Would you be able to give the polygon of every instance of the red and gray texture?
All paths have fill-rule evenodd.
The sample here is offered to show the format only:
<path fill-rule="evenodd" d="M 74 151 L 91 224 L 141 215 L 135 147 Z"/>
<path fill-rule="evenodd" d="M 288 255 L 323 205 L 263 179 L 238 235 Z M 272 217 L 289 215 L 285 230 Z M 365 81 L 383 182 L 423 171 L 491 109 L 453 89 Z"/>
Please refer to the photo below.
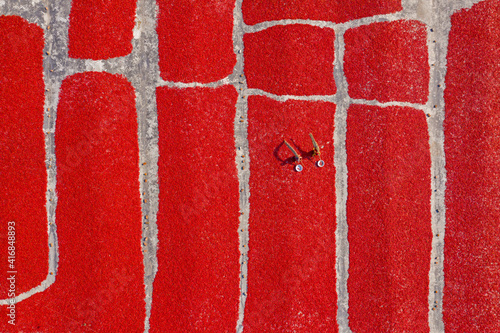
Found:
<path fill-rule="evenodd" d="M 2 268 L 0 332 L 197 332 L 496 332 L 500 330 L 498 231 L 498 123 L 499 5 L 496 1 L 442 1 L 431 6 L 423 1 L 217 1 L 57 1 L 0 1 L 0 27 L 1 183 L 2 195 L 0 236 Z M 8 267 L 9 225 L 16 225 L 15 267 Z M 318 169 L 309 136 L 311 131 L 320 145 L 325 167 Z M 282 140 L 287 140 L 302 157 L 303 172 L 292 171 L 297 161 Z M 8 322 L 10 289 L 16 293 L 15 326 Z M 15 270 L 15 284 L 6 278 L 9 270 Z"/>
<path fill-rule="evenodd" d="M 452 26 L 449 37 L 448 68 L 445 93 L 446 111 L 444 124 L 445 136 L 444 144 L 447 161 L 446 213 L 447 217 L 444 267 L 445 279 L 443 316 L 445 327 L 457 332 L 476 331 L 497 333 L 500 329 L 500 276 L 500 228 L 500 180 L 500 159 L 500 80 L 499 76 L 500 56 L 500 6 L 498 2 L 489 1 L 475 5 L 472 9 L 456 13 L 451 19 Z"/>

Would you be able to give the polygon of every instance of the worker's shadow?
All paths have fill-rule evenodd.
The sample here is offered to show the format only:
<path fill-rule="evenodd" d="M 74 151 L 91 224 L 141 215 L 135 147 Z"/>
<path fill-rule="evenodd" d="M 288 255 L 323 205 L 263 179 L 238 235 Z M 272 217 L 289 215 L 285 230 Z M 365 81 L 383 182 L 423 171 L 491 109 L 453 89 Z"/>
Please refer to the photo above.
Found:
<path fill-rule="evenodd" d="M 274 157 L 280 162 L 282 166 L 293 164 L 297 163 L 297 160 L 292 151 L 285 145 L 284 140 L 274 149 L 273 153 Z M 304 150 L 292 139 L 286 141 L 290 143 L 290 144 L 300 155 L 304 159 L 312 159 L 314 150 L 308 151 Z M 284 158 L 281 156 L 289 156 L 288 158 Z"/>

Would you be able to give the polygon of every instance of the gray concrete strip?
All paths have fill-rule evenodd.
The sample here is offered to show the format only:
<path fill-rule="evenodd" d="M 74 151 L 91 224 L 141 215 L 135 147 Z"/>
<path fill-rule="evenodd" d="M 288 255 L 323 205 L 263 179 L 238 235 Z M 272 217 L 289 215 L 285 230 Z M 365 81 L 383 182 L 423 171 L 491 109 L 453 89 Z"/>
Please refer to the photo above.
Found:
<path fill-rule="evenodd" d="M 245 25 L 244 28 L 245 33 L 253 33 L 261 31 L 274 26 L 298 24 L 316 26 L 316 27 L 325 28 L 336 29 L 340 27 L 347 29 L 353 28 L 377 22 L 394 21 L 394 20 L 403 19 L 405 16 L 403 12 L 396 12 L 398 13 L 376 15 L 353 20 L 341 23 L 336 23 L 329 21 L 302 19 L 287 19 L 271 21 L 267 21 L 253 25 Z"/>
<path fill-rule="evenodd" d="M 315 101 L 335 102 L 337 97 L 334 95 L 305 95 L 307 96 L 301 95 L 277 95 L 264 91 L 265 90 L 250 88 L 252 89 L 247 89 L 247 94 L 250 96 L 254 95 L 257 96 L 264 96 L 277 101 L 284 102 L 290 100 Z"/>
<path fill-rule="evenodd" d="M 49 219 L 49 242 L 55 246 L 49 247 L 49 251 L 53 251 L 49 256 L 49 267 L 54 273 L 54 281 L 45 286 L 44 290 L 54 283 L 57 275 L 57 270 L 59 258 L 59 249 L 57 237 L 57 228 L 55 211 L 57 203 L 56 187 L 57 165 L 55 150 L 55 143 L 54 136 L 57 113 L 57 106 L 59 98 L 59 92 L 62 81 L 65 76 L 64 67 L 64 59 L 68 52 L 60 52 L 62 47 L 64 51 L 67 44 L 67 28 L 69 21 L 70 1 L 52 3 L 48 0 L 43 0 L 44 9 L 41 12 L 44 17 L 45 42 L 44 57 L 44 74 L 46 89 L 44 128 L 47 138 L 46 146 L 47 148 L 46 153 L 51 167 L 49 171 L 48 185 L 51 196 L 47 202 L 47 207 Z"/>
<path fill-rule="evenodd" d="M 158 246 L 158 230 L 157 221 L 159 188 L 158 179 L 158 141 L 159 137 L 156 101 L 156 94 L 157 80 L 159 76 L 158 53 L 158 39 L 156 31 L 156 18 L 158 10 L 155 0 L 137 0 L 136 23 L 134 30 L 134 36 L 132 40 L 133 50 L 130 55 L 104 62 L 104 69 L 108 72 L 114 72 L 122 69 L 125 76 L 130 80 L 136 91 L 136 107 L 138 118 L 138 130 L 140 158 L 140 178 L 143 219 L 142 224 L 142 246 L 144 258 L 145 305 L 146 309 L 145 324 L 145 332 L 149 332 L 151 310 L 152 306 L 153 284 L 158 268 L 157 252 Z"/>
<path fill-rule="evenodd" d="M 443 124 L 444 116 L 444 103 L 442 87 L 446 70 L 446 53 L 448 33 L 446 29 L 448 18 L 443 18 L 437 4 L 433 1 L 431 6 L 419 7 L 418 15 L 425 16 L 429 27 L 427 41 L 429 57 L 430 74 L 429 89 L 429 96 L 425 111 L 428 116 L 427 120 L 428 126 L 431 161 L 431 213 L 432 245 L 429 275 L 429 293 L 428 297 L 429 307 L 429 326 L 430 332 L 444 332 L 444 325 L 442 319 L 442 293 L 444 285 L 443 266 L 444 252 L 444 233 L 445 215 L 444 202 L 446 175 L 445 165 Z"/>
<path fill-rule="evenodd" d="M 254 25 L 244 25 L 244 33 L 252 33 L 259 32 L 274 26 L 289 25 L 298 24 L 316 26 L 316 27 L 333 29 L 338 24 L 328 21 L 315 20 L 305 19 L 283 19 L 281 20 L 277 20 L 261 22 Z"/>
<path fill-rule="evenodd" d="M 406 102 L 380 102 L 376 100 L 353 99 L 352 99 L 351 100 L 351 104 L 371 105 L 381 107 L 388 107 L 392 106 L 405 107 L 409 107 L 418 110 L 422 111 L 426 110 L 426 106 L 421 104 Z"/>
<path fill-rule="evenodd" d="M 238 230 L 239 238 L 240 260 L 240 299 L 238 320 L 236 324 L 236 332 L 241 333 L 244 329 L 244 317 L 246 300 L 248 292 L 247 286 L 248 268 L 249 234 L 249 217 L 250 209 L 249 204 L 250 190 L 249 186 L 250 172 L 250 159 L 247 127 L 248 129 L 248 94 L 246 78 L 244 72 L 244 46 L 243 42 L 244 28 L 244 24 L 242 14 L 242 0 L 236 0 L 233 15 L 233 49 L 238 59 L 233 71 L 233 84 L 238 93 L 238 100 L 236 106 L 236 113 L 234 121 L 236 158 L 235 162 L 238 174 L 240 193 L 239 199 L 240 211 L 240 221 Z"/>
<path fill-rule="evenodd" d="M 218 81 L 206 83 L 195 82 L 191 82 L 187 83 L 170 81 L 165 81 L 159 78 L 158 82 L 158 86 L 166 86 L 172 88 L 194 88 L 198 87 L 213 88 L 219 87 L 225 85 L 234 85 L 238 80 L 234 74 Z"/>
<path fill-rule="evenodd" d="M 334 77 L 337 89 L 335 103 L 336 101 L 335 124 L 333 138 L 335 152 L 334 159 L 335 168 L 336 218 L 337 226 L 335 234 L 336 240 L 336 279 L 332 277 L 336 284 L 337 298 L 337 322 L 340 333 L 350 333 L 348 314 L 348 305 L 349 297 L 347 287 L 349 264 L 349 258 L 348 227 L 346 213 L 346 207 L 348 192 L 347 177 L 348 179 L 346 144 L 345 146 L 347 127 L 347 111 L 351 102 L 348 92 L 348 86 L 343 67 L 344 60 L 345 46 L 344 39 L 345 27 L 339 26 L 335 30 L 335 37 L 334 48 L 335 52 L 334 69 Z"/>

